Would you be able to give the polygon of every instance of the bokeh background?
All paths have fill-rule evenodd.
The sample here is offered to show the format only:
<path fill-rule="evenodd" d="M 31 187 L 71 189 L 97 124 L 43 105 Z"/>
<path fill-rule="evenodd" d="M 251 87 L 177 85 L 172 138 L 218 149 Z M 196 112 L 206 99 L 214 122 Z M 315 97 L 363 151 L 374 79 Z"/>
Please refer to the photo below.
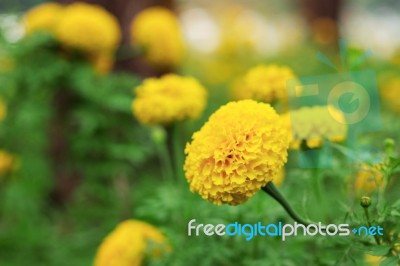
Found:
<path fill-rule="evenodd" d="M 400 2 L 393 0 L 377 1 L 371 0 L 231 1 L 115 0 L 85 1 L 101 6 L 115 17 L 121 36 L 114 47 L 103 57 L 64 45 L 56 36 L 29 32 L 25 23 L 27 12 L 45 1 L 2 0 L 0 4 L 0 230 L 0 265 L 206 265 L 380 265 L 399 265 L 399 224 L 400 208 L 398 174 L 400 87 Z M 371 237 L 329 238 L 300 236 L 284 242 L 277 238 L 257 238 L 246 242 L 244 237 L 187 237 L 187 223 L 194 218 L 200 223 L 256 223 L 293 222 L 278 204 L 261 192 L 240 206 L 216 206 L 190 191 L 183 168 L 185 158 L 184 147 L 191 137 L 220 106 L 236 99 L 232 89 L 248 70 L 260 64 L 288 66 L 297 78 L 372 68 L 376 72 L 381 110 L 382 128 L 378 131 L 362 135 L 357 141 L 368 148 L 354 155 L 345 141 L 335 145 L 331 169 L 305 169 L 298 166 L 298 151 L 291 151 L 279 187 L 293 207 L 306 218 L 327 223 L 347 223 L 360 226 L 368 222 L 359 203 L 361 196 L 369 196 L 372 201 L 370 213 L 372 223 L 384 225 L 386 236 L 377 245 Z M 147 77 L 159 78 L 168 73 L 194 77 L 208 92 L 204 110 L 197 118 L 147 125 L 131 109 L 138 87 Z M 181 58 L 176 62 L 154 62 L 145 57 L 149 48 L 132 38 L 132 23 L 144 9 L 153 6 L 164 7 L 176 16 L 183 45 Z M 116 247 L 109 256 L 125 258 L 114 264 L 99 261 L 99 248 L 107 236 L 123 221 L 130 219 L 139 220 L 155 226 L 150 228 L 141 224 L 134 230 L 109 245 Z M 163 54 L 172 53 L 162 36 L 155 40 Z M 341 62 L 339 43 L 341 39 L 347 40 L 347 57 Z M 154 251 L 146 239 L 163 242 L 164 248 Z M 317 52 L 324 54 L 335 67 L 316 59 Z M 91 52 L 102 45 L 89 35 L 92 47 Z M 285 111 L 280 103 L 273 102 L 279 113 Z M 58 4 L 71 5 L 76 1 L 60 0 Z M 374 179 L 372 186 L 364 185 L 369 179 Z M 362 164 L 351 161 L 355 155 Z M 74 38 L 73 28 L 67 35 Z"/>

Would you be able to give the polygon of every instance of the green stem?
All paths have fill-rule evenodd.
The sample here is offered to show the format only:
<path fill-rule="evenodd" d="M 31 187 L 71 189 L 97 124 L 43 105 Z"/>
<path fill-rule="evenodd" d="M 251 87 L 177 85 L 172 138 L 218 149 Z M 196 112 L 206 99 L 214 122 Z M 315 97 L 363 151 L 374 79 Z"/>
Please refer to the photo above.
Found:
<path fill-rule="evenodd" d="M 364 209 L 363 207 L 364 211 L 366 218 L 369 229 L 372 226 L 370 220 L 369 214 L 368 207 L 364 207 Z M 375 233 L 374 238 L 375 240 L 378 245 L 380 245 L 380 241 L 377 235 Z"/>
<path fill-rule="evenodd" d="M 174 159 L 175 174 L 176 174 L 179 181 L 177 182 L 184 180 L 183 168 L 184 160 L 184 150 L 182 146 L 182 141 L 181 128 L 179 123 L 175 123 L 172 127 L 172 143 L 173 149 Z"/>
<path fill-rule="evenodd" d="M 171 180 L 173 177 L 173 170 L 171 166 L 171 157 L 169 151 L 168 153 L 167 143 L 165 142 L 163 143 L 156 143 L 157 151 L 158 154 L 161 162 L 163 175 L 166 180 Z"/>
<path fill-rule="evenodd" d="M 281 193 L 277 190 L 275 186 L 272 182 L 268 182 L 266 186 L 262 187 L 262 190 L 265 192 L 277 201 L 285 210 L 292 219 L 301 224 L 308 226 L 311 223 L 303 219 L 294 211 Z"/>
<path fill-rule="evenodd" d="M 313 179 L 313 183 L 314 189 L 312 190 L 314 190 L 316 194 L 316 198 L 319 203 L 322 199 L 322 181 L 321 183 L 322 175 L 320 174 L 320 170 L 317 168 L 313 169 L 312 170 L 312 174 L 311 178 Z"/>

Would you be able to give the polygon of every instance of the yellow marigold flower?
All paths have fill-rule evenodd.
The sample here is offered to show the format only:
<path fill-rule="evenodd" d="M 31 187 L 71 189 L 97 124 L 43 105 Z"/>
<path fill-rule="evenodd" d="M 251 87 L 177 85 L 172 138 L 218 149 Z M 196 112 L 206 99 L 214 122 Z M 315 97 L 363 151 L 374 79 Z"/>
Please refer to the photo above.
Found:
<path fill-rule="evenodd" d="M 296 77 L 292 70 L 288 66 L 268 65 L 258 65 L 258 66 L 251 68 L 232 89 L 233 96 L 237 99 L 250 99 L 259 100 L 270 103 L 276 100 L 287 100 L 286 84 L 287 80 L 296 78 Z"/>
<path fill-rule="evenodd" d="M 145 79 L 143 83 L 135 89 L 136 97 L 132 104 L 132 109 L 134 114 L 139 121 L 144 124 L 165 124 L 190 118 L 196 118 L 200 116 L 205 106 L 206 102 L 207 93 L 204 87 L 195 79 L 191 77 L 184 77 L 173 74 L 167 74 L 160 78 L 151 78 Z"/>
<path fill-rule="evenodd" d="M 69 47 L 90 53 L 101 53 L 115 50 L 120 41 L 121 35 L 117 19 L 105 9 L 99 6 L 78 2 L 76 2 L 66 7 L 65 8 L 56 29 L 56 35 L 60 42 Z"/>
<path fill-rule="evenodd" d="M 382 187 L 384 183 L 382 171 L 381 173 L 380 169 L 382 168 L 382 164 L 377 164 L 373 166 L 364 163 L 359 166 L 355 181 L 355 188 L 358 194 L 363 195 L 367 194 L 367 195 L 372 193 L 374 191 L 380 187 Z"/>
<path fill-rule="evenodd" d="M 343 113 L 331 106 L 315 106 L 311 107 L 304 107 L 297 110 L 294 110 L 281 116 L 288 131 L 291 132 L 290 137 L 290 149 L 299 149 L 303 140 L 309 148 L 315 148 L 320 147 L 324 139 L 328 139 L 334 142 L 340 142 L 346 139 L 347 133 L 347 127 L 345 123 L 345 119 Z"/>
<path fill-rule="evenodd" d="M 29 34 L 36 31 L 46 31 L 54 34 L 59 19 L 62 16 L 63 6 L 59 4 L 49 2 L 51 3 L 45 3 L 37 6 L 28 11 L 23 17 L 23 21 L 25 28 L 26 33 Z"/>
<path fill-rule="evenodd" d="M 383 84 L 383 85 L 380 90 L 383 99 L 387 105 L 392 111 L 400 113 L 400 101 L 398 100 L 398 96 L 400 93 L 400 78 L 396 77 L 394 78 L 390 78 L 386 81 Z"/>
<path fill-rule="evenodd" d="M 186 157 L 184 169 L 191 191 L 199 193 L 203 198 L 212 202 L 217 205 L 226 203 L 231 205 L 235 205 L 245 202 L 259 190 L 278 175 L 287 159 L 288 135 L 278 115 L 270 105 L 263 103 L 258 103 L 252 100 L 243 100 L 236 102 L 231 102 L 223 106 L 213 114 L 200 130 L 193 135 L 192 142 L 187 144 L 185 151 Z"/>
<path fill-rule="evenodd" d="M 5 104 L 1 98 L 0 99 L 0 121 L 4 120 L 5 116 L 6 118 L 7 112 L 7 108 Z"/>
<path fill-rule="evenodd" d="M 121 223 L 104 239 L 99 248 L 95 257 L 94 266 L 140 266 L 147 255 L 149 255 L 153 258 L 158 259 L 166 252 L 170 250 L 169 246 L 166 242 L 165 236 L 156 228 L 151 225 L 141 221 L 135 220 L 128 220 Z"/>
<path fill-rule="evenodd" d="M 9 153 L 3 150 L 0 150 L 0 176 L 2 176 L 6 174 L 12 170 L 14 165 L 14 160 L 13 156 L 9 154 Z"/>
<path fill-rule="evenodd" d="M 143 49 L 145 57 L 149 63 L 157 67 L 166 67 L 178 65 L 182 60 L 184 52 L 184 46 L 177 17 L 169 10 L 162 7 L 150 7 L 139 13 L 133 20 L 130 27 L 132 43 L 139 46 Z"/>
<path fill-rule="evenodd" d="M 285 177 L 285 170 L 283 166 L 280 171 L 278 173 L 273 179 L 272 182 L 277 186 L 281 186 L 284 181 Z"/>

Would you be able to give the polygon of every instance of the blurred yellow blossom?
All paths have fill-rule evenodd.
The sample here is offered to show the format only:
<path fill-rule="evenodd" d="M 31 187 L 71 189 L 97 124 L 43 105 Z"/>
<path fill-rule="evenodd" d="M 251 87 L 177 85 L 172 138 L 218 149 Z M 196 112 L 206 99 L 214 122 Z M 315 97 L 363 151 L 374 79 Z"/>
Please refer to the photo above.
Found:
<path fill-rule="evenodd" d="M 180 121 L 186 119 L 193 119 L 199 117 L 204 109 L 206 104 L 207 93 L 204 87 L 195 79 L 191 77 L 185 77 L 172 74 L 168 74 L 158 78 L 149 78 L 144 80 L 142 84 L 137 87 L 135 91 L 136 97 L 132 104 L 132 109 L 134 114 L 139 121 L 144 124 L 167 124 L 176 121 Z"/>
<path fill-rule="evenodd" d="M 340 142 L 346 139 L 347 133 L 347 128 L 344 116 L 341 112 L 332 106 L 315 106 L 311 107 L 303 107 L 297 110 L 294 110 L 281 116 L 287 129 L 290 133 L 290 149 L 299 149 L 301 145 L 302 141 L 304 141 L 308 148 L 315 148 L 320 147 L 324 139 L 328 139 L 334 142 Z"/>
<path fill-rule="evenodd" d="M 371 166 L 367 164 L 363 163 L 359 165 L 355 181 L 355 188 L 357 192 L 357 194 L 362 195 L 368 195 L 370 194 L 379 188 L 383 186 L 384 183 L 383 176 L 382 172 L 380 171 L 382 167 L 382 164 L 378 164 Z"/>
<path fill-rule="evenodd" d="M 6 174 L 12 170 L 14 166 L 14 157 L 10 154 L 7 152 L 3 150 L 0 150 L 0 176 L 2 176 Z"/>
<path fill-rule="evenodd" d="M 176 15 L 166 8 L 160 7 L 150 7 L 140 12 L 133 20 L 131 24 L 131 38 L 132 44 L 139 46 L 143 50 L 145 57 L 149 63 L 157 67 L 169 67 L 178 65 L 182 60 L 184 52 L 184 46 L 179 24 Z"/>
<path fill-rule="evenodd" d="M 103 8 L 99 6 L 80 2 L 76 2 L 65 7 L 62 15 L 59 20 L 56 30 L 57 37 L 59 41 L 68 47 L 80 50 L 84 52 L 95 54 L 113 51 L 116 49 L 121 37 L 121 33 L 117 19 L 113 15 Z"/>
<path fill-rule="evenodd" d="M 98 249 L 93 266 L 141 266 L 147 254 L 154 259 L 159 259 L 166 252 L 170 251 L 170 246 L 167 244 L 165 236 L 155 227 L 147 223 L 136 220 L 127 220 L 120 223 L 103 241 Z"/>
<path fill-rule="evenodd" d="M 217 204 L 224 204 L 237 205 L 246 201 L 264 186 L 278 175 L 287 159 L 288 135 L 278 115 L 270 105 L 263 103 L 258 103 L 252 100 L 245 100 L 236 102 L 231 102 L 219 108 L 209 119 L 199 131 L 193 134 L 192 142 L 187 144 L 185 151 L 186 159 L 184 166 L 184 170 L 192 192 L 198 193 L 205 199 Z"/>
<path fill-rule="evenodd" d="M 23 20 L 24 25 L 26 33 L 29 34 L 36 31 L 46 31 L 52 33 L 54 33 L 57 26 L 59 20 L 62 15 L 63 10 L 63 6 L 56 3 L 51 2 L 42 4 L 36 6 L 30 10 L 24 15 Z"/>
<path fill-rule="evenodd" d="M 287 100 L 286 85 L 287 80 L 296 78 L 296 77 L 292 70 L 288 66 L 268 65 L 258 65 L 248 70 L 246 74 L 237 81 L 232 88 L 232 92 L 235 99 L 249 99 L 260 100 L 269 103 L 278 100 Z"/>

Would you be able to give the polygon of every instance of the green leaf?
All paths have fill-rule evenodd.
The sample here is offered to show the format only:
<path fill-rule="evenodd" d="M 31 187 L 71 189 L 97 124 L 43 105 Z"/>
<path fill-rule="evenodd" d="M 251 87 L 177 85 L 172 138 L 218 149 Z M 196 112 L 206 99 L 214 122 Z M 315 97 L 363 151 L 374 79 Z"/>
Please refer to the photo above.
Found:
<path fill-rule="evenodd" d="M 374 256 L 383 256 L 387 255 L 391 248 L 391 246 L 372 246 L 374 247 L 370 247 L 368 252 L 367 253 Z"/>
<path fill-rule="evenodd" d="M 389 257 L 387 258 L 380 263 L 380 266 L 397 266 L 400 261 L 398 257 Z"/>

